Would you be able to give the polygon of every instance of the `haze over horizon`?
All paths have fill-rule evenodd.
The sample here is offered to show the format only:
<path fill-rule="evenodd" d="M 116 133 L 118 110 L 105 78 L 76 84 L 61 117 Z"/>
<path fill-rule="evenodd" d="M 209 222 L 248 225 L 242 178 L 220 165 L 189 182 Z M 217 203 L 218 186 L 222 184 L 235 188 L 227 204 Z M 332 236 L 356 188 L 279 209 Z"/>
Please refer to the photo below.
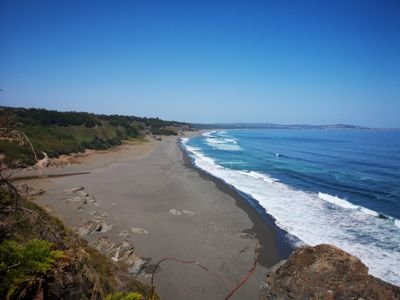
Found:
<path fill-rule="evenodd" d="M 81 111 L 109 114 L 124 114 L 202 123 L 226 123 L 329 124 L 345 123 L 371 127 L 400 128 L 400 1 L 339 1 L 324 3 L 317 1 L 220 1 L 216 2 L 162 1 L 145 2 L 139 1 L 19 1 L 3 0 L 0 4 L 0 89 L 0 105 Z"/>

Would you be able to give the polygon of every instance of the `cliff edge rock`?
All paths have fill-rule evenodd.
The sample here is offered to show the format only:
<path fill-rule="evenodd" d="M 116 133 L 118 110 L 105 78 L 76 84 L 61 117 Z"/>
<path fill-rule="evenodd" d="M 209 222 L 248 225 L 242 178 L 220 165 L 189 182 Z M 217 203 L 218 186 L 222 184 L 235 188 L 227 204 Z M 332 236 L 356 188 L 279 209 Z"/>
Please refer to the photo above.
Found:
<path fill-rule="evenodd" d="M 259 299 L 324 299 L 328 300 L 339 299 L 400 299 L 400 288 L 385 282 L 368 274 L 368 267 L 363 264 L 357 257 L 351 255 L 340 249 L 330 245 L 323 244 L 313 247 L 302 247 L 294 251 L 290 256 L 287 261 L 284 261 L 273 267 L 267 275 L 265 285 L 262 289 Z"/>

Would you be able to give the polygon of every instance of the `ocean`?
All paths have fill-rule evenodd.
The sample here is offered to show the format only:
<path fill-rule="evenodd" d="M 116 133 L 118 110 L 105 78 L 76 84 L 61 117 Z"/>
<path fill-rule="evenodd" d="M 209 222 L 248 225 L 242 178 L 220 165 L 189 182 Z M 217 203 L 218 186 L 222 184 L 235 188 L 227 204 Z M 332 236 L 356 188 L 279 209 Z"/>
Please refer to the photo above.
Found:
<path fill-rule="evenodd" d="M 258 212 L 272 218 L 277 226 L 286 232 L 285 239 L 294 246 L 327 243 L 332 244 L 360 258 L 369 268 L 370 274 L 400 286 L 400 130 L 348 130 L 242 129 L 240 130 L 218 130 L 207 132 L 189 139 L 183 137 L 180 142 L 185 147 L 195 166 L 225 182 L 259 204 L 262 209 Z"/>

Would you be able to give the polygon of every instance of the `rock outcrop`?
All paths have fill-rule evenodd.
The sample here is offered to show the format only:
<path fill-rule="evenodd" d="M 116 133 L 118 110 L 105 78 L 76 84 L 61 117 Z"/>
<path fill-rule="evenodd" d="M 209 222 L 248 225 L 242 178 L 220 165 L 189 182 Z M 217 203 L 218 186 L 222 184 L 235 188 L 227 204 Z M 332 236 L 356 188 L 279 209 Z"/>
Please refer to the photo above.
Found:
<path fill-rule="evenodd" d="M 74 203 L 76 209 L 81 210 L 85 209 L 87 205 L 92 204 L 90 205 L 98 206 L 97 202 L 95 197 L 86 192 L 84 187 L 80 186 L 64 190 L 64 194 L 68 195 L 69 196 L 63 199 L 63 200 L 70 203 Z"/>
<path fill-rule="evenodd" d="M 265 285 L 262 289 L 259 299 L 324 299 L 328 300 L 339 299 L 400 299 L 400 288 L 380 280 L 368 274 L 368 268 L 357 258 L 331 245 L 322 244 L 314 247 L 303 247 L 296 250 L 292 253 L 286 262 L 284 261 L 272 268 L 266 279 Z"/>
<path fill-rule="evenodd" d="M 111 258 L 115 262 L 121 262 L 125 264 L 128 268 L 128 272 L 137 277 L 145 277 L 152 272 L 153 268 L 148 262 L 135 254 L 133 245 L 127 240 L 125 240 L 121 243 L 117 245 L 112 242 L 108 237 L 102 237 L 91 243 L 94 248 Z"/>
<path fill-rule="evenodd" d="M 112 225 L 108 224 L 105 222 L 103 220 L 100 216 L 96 216 L 91 220 L 87 221 L 86 223 L 81 226 L 77 228 L 77 232 L 82 236 L 84 236 L 95 233 L 104 233 L 112 229 Z"/>
<path fill-rule="evenodd" d="M 19 195 L 27 198 L 36 196 L 44 194 L 45 191 L 44 190 L 40 188 L 36 188 L 30 185 L 24 183 L 16 186 L 18 191 Z"/>

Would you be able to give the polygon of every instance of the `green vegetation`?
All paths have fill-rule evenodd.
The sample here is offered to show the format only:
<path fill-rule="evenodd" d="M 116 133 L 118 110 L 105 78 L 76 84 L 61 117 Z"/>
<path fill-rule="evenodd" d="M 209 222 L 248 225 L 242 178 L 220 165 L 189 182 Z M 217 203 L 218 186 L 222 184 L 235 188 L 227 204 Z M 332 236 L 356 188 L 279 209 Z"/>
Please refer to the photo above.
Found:
<path fill-rule="evenodd" d="M 113 264 L 111 260 L 92 247 L 87 242 L 65 227 L 59 219 L 51 216 L 41 207 L 19 195 L 17 189 L 9 178 L 10 169 L 3 166 L 0 172 L 0 299 L 69 299 L 73 298 L 86 299 L 104 299 L 105 295 L 109 294 L 110 299 L 159 299 L 150 287 L 129 276 L 128 271 L 122 266 Z M 111 146 L 120 142 L 119 138 L 126 137 L 126 132 L 132 135 L 137 135 L 137 131 L 133 129 L 124 132 L 107 123 L 98 126 L 95 119 L 95 127 L 88 123 L 83 125 L 64 126 L 66 121 L 59 125 L 47 125 L 40 127 L 36 124 L 30 125 L 21 130 L 21 124 L 16 123 L 16 116 L 0 110 L 0 145 L 7 146 L 1 151 L 18 160 L 22 158 L 33 160 L 34 154 L 33 148 L 24 145 L 30 142 L 34 143 L 37 150 L 43 147 L 57 147 L 61 144 L 74 146 L 73 141 L 84 142 L 95 130 L 105 136 L 116 132 L 117 138 L 113 137 L 106 140 Z M 105 142 L 96 135 L 94 141 L 103 147 Z M 122 124 L 123 128 L 134 128 L 132 124 Z M 28 139 L 23 131 L 34 137 Z M 121 290 L 129 293 L 116 292 Z"/>
<path fill-rule="evenodd" d="M 83 125 L 89 128 L 91 128 L 101 124 L 95 115 L 83 112 L 60 112 L 52 110 L 38 109 L 24 109 L 11 109 L 15 114 L 20 121 L 25 125 L 30 126 L 39 126 L 43 127 L 56 125 L 59 126 L 79 126 Z M 10 110 L 9 108 L 5 108 L 5 110 Z"/>
<path fill-rule="evenodd" d="M 8 294 L 10 298 L 27 299 L 33 299 L 38 291 L 42 288 L 45 295 L 45 299 L 77 297 L 81 299 L 105 299 L 105 295 L 116 296 L 121 295 L 115 291 L 122 290 L 128 292 L 123 299 L 159 299 L 156 294 L 151 298 L 151 288 L 128 275 L 127 271 L 113 264 L 111 260 L 92 247 L 87 242 L 65 227 L 60 220 L 50 215 L 42 208 L 33 202 L 21 197 L 19 210 L 10 210 L 13 206 L 12 198 L 5 189 L 0 187 L 0 257 L 0 299 L 7 299 Z M 143 295 L 142 298 L 131 298 L 138 295 Z"/>
<path fill-rule="evenodd" d="M 39 276 L 45 274 L 56 260 L 64 256 L 62 251 L 52 249 L 52 244 L 43 240 L 33 239 L 24 244 L 20 244 L 13 240 L 5 240 L 0 245 L 0 275 L 2 279 L 0 283 L 0 296 L 4 297 L 7 299 L 11 298 L 20 285 L 28 285 Z"/>
<path fill-rule="evenodd" d="M 20 164 L 20 163 L 24 165 L 33 165 L 35 162 L 34 157 L 30 148 L 28 145 L 20 145 L 17 143 L 8 141 L 4 141 L 0 140 L 0 152 L 4 153 L 5 157 L 4 162 L 8 165 L 15 166 Z"/>
<path fill-rule="evenodd" d="M 117 293 L 110 294 L 105 297 L 105 300 L 139 300 L 143 299 L 143 296 L 141 294 L 137 293 L 133 293 L 115 292 Z"/>
<path fill-rule="evenodd" d="M 0 119 L 12 115 L 14 121 L 23 132 L 28 136 L 37 152 L 38 158 L 43 158 L 42 151 L 47 153 L 49 157 L 56 157 L 63 154 L 69 154 L 75 152 L 81 152 L 87 149 L 104 150 L 121 144 L 123 140 L 139 138 L 147 132 L 156 135 L 177 135 L 177 128 L 184 126 L 189 129 L 187 124 L 171 121 L 165 121 L 158 118 L 144 118 L 132 116 L 110 115 L 99 115 L 82 112 L 62 112 L 40 109 L 10 108 L 4 107 L 0 109 Z M 30 150 L 29 145 L 21 145 L 11 138 L 0 139 L 0 152 L 5 154 L 4 162 L 8 165 L 13 167 L 20 166 L 27 166 L 35 163 L 34 156 Z"/>
<path fill-rule="evenodd" d="M 152 134 L 155 135 L 176 135 L 178 134 L 174 131 L 169 129 L 159 128 L 152 128 L 151 131 Z"/>

